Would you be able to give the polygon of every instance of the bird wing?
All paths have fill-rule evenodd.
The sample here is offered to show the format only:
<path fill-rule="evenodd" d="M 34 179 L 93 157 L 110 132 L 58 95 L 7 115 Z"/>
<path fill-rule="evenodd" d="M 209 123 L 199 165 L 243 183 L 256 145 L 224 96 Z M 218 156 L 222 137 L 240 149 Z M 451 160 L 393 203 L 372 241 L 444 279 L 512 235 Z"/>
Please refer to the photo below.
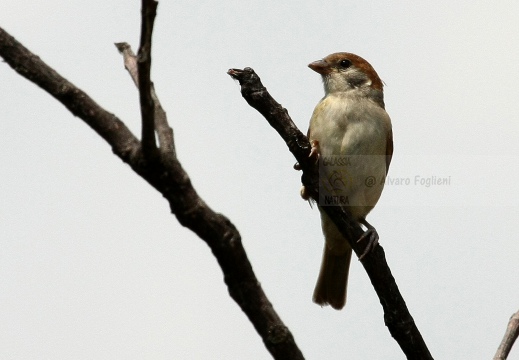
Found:
<path fill-rule="evenodd" d="M 389 129 L 386 146 L 386 175 L 387 173 L 389 168 L 393 153 L 393 136 L 392 129 Z"/>

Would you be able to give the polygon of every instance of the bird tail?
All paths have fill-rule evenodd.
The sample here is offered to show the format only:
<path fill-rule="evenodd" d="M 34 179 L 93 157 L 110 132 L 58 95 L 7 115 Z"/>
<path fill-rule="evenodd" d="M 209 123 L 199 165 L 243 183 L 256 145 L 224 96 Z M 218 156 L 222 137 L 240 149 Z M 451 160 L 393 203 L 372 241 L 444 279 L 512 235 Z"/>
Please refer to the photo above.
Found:
<path fill-rule="evenodd" d="M 339 310 L 343 308 L 346 302 L 346 293 L 349 269 L 352 255 L 352 249 L 350 248 L 338 255 L 334 254 L 325 243 L 321 267 L 319 275 L 313 296 L 313 301 L 321 306 L 330 305 L 335 309 Z"/>

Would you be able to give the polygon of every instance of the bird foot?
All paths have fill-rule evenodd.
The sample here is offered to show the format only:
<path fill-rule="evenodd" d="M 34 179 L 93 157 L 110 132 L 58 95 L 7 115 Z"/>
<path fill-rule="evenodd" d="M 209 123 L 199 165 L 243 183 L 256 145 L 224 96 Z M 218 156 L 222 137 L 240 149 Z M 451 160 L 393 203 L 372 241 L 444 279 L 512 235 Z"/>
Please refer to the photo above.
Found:
<path fill-rule="evenodd" d="M 315 161 L 315 163 L 317 163 L 319 159 L 319 143 L 316 139 L 311 142 L 311 150 L 309 156 L 310 159 Z M 300 190 L 300 195 L 302 199 L 306 201 L 310 200 L 310 196 L 307 191 L 305 186 L 302 186 Z M 299 163 L 297 162 L 296 162 L 293 167 L 294 169 L 298 171 L 302 169 Z"/>
<path fill-rule="evenodd" d="M 314 163 L 317 163 L 319 159 L 320 156 L 319 151 L 319 141 L 315 140 L 311 141 L 311 150 L 309 155 L 309 159 L 310 158 L 316 162 Z"/>
<path fill-rule="evenodd" d="M 319 143 L 317 140 L 313 140 L 311 143 L 311 150 L 309 156 L 309 157 L 317 163 L 319 159 Z M 293 166 L 294 169 L 298 171 L 302 170 L 302 168 L 301 166 L 297 161 Z"/>
<path fill-rule="evenodd" d="M 365 225 L 367 229 L 364 233 L 357 241 L 357 243 L 358 243 L 365 240 L 369 241 L 364 251 L 359 257 L 359 261 L 363 259 L 367 255 L 373 251 L 378 244 L 379 242 L 379 236 L 377 230 L 370 224 L 365 220 L 362 220 L 361 223 Z"/>

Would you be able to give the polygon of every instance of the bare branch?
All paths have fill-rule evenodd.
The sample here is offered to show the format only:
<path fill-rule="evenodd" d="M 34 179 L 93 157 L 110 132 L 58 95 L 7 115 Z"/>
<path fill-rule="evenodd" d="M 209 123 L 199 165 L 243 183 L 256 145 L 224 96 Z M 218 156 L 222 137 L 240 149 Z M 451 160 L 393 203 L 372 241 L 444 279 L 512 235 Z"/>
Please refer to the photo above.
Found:
<path fill-rule="evenodd" d="M 293 336 L 273 308 L 254 273 L 241 242 L 241 236 L 233 224 L 223 215 L 215 212 L 199 197 L 190 180 L 177 158 L 171 155 L 166 158 L 162 152 L 160 157 L 151 159 L 143 155 L 140 142 L 119 119 L 99 106 L 86 94 L 61 76 L 2 29 L 0 27 L 0 55 L 14 70 L 52 95 L 76 116 L 81 118 L 112 146 L 113 152 L 118 156 L 168 200 L 171 210 L 182 225 L 189 228 L 208 244 L 221 267 L 229 293 L 250 320 L 269 351 L 275 359 L 305 359 L 294 341 Z"/>
<path fill-rule="evenodd" d="M 283 139 L 303 170 L 302 181 L 311 197 L 319 200 L 318 169 L 314 161 L 309 158 L 311 148 L 308 139 L 297 128 L 284 108 L 272 98 L 252 68 L 230 69 L 227 74 L 240 82 L 242 95 L 248 103 L 262 114 Z M 408 359 L 433 359 L 409 311 L 393 277 L 386 261 L 382 246 L 377 246 L 374 250 L 368 253 L 361 261 L 374 287 L 383 308 L 385 324 L 406 355 Z M 363 232 L 357 222 L 353 221 L 346 207 L 327 206 L 322 209 L 327 213 L 350 243 L 357 256 L 361 256 L 364 252 L 367 244 L 363 242 L 359 243 L 351 239 L 359 239 Z"/>
<path fill-rule="evenodd" d="M 140 45 L 138 55 L 138 80 L 140 99 L 140 103 L 142 123 L 142 142 L 143 152 L 146 157 L 150 157 L 154 154 L 156 149 L 155 136 L 155 122 L 154 118 L 155 114 L 153 100 L 151 96 L 151 53 L 152 41 L 151 43 L 154 21 L 158 2 L 151 0 L 142 0 L 142 23 Z"/>
<path fill-rule="evenodd" d="M 519 335 L 519 311 L 512 315 L 507 326 L 506 332 L 498 349 L 493 359 L 494 360 L 506 360 L 513 346 Z"/>
<path fill-rule="evenodd" d="M 0 27 L 0 56 L 18 73 L 40 87 L 66 106 L 72 114 L 79 117 L 93 129 L 112 146 L 113 152 L 126 162 L 131 163 L 137 160 L 140 146 L 140 142 L 122 122 L 115 116 L 102 108 L 84 92 L 76 87 L 43 62 L 39 57 L 33 54 Z"/>
<path fill-rule="evenodd" d="M 139 88 L 138 69 L 137 58 L 131 47 L 128 43 L 124 42 L 114 44 L 118 50 L 123 56 L 123 59 L 125 68 L 129 73 L 137 88 Z"/>
<path fill-rule="evenodd" d="M 157 132 L 159 140 L 159 147 L 163 155 L 167 157 L 170 156 L 176 156 L 174 141 L 173 130 L 169 126 L 165 112 L 162 107 L 154 88 L 153 83 L 151 83 L 150 94 L 153 101 L 154 107 L 155 128 Z M 139 78 L 138 74 L 137 57 L 132 50 L 129 44 L 123 42 L 121 43 L 116 43 L 115 46 L 123 56 L 124 64 L 132 79 L 137 87 L 138 89 Z"/>

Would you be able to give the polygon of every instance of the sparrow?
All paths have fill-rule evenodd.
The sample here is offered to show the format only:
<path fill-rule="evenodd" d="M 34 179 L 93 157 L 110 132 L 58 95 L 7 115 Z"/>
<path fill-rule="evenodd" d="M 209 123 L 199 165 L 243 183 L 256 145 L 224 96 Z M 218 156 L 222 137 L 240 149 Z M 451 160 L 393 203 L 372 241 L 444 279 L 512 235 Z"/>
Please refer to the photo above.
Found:
<path fill-rule="evenodd" d="M 321 268 L 313 295 L 313 301 L 322 306 L 329 305 L 338 310 L 343 308 L 346 302 L 346 292 L 352 249 L 347 240 L 321 207 L 327 205 L 346 205 L 356 221 L 367 229 L 358 241 L 368 239 L 371 250 L 378 242 L 378 235 L 375 228 L 366 221 L 366 216 L 376 204 L 381 195 L 393 152 L 393 141 L 391 120 L 386 112 L 383 97 L 383 83 L 374 69 L 366 60 L 352 53 L 341 52 L 329 55 L 321 60 L 312 62 L 308 66 L 322 76 L 325 95 L 316 106 L 310 121 L 308 137 L 312 145 L 311 157 L 317 155 L 319 164 L 320 192 L 318 203 L 321 219 L 321 225 L 325 240 Z M 304 197 L 304 187 L 301 194 Z"/>

